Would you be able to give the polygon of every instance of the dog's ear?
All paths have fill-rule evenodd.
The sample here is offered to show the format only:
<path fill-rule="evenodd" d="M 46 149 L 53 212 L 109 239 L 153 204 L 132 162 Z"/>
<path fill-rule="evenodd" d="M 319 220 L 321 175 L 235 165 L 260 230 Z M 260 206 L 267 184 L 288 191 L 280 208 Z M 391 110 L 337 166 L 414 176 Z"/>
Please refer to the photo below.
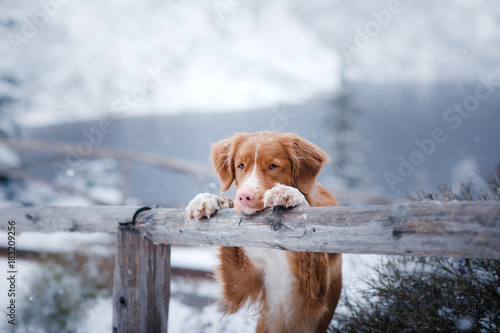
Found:
<path fill-rule="evenodd" d="M 315 182 L 317 176 L 321 169 L 323 164 L 328 162 L 329 158 L 326 152 L 310 142 L 294 134 L 291 139 L 292 144 L 291 147 L 291 157 L 293 168 L 293 179 L 297 188 L 304 194 L 309 194 Z"/>
<path fill-rule="evenodd" d="M 233 154 L 234 138 L 230 138 L 221 141 L 212 145 L 212 150 L 211 159 L 214 167 L 218 174 L 221 179 L 221 193 L 227 191 L 231 186 L 234 180 L 235 171 L 234 169 Z"/>

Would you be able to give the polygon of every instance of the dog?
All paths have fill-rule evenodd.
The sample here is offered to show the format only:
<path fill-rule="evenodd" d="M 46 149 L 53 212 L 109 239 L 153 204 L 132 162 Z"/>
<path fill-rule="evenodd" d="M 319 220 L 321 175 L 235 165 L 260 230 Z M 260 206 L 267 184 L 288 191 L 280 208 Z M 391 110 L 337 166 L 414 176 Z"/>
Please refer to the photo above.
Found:
<path fill-rule="evenodd" d="M 221 247 L 219 255 L 220 263 L 216 270 L 215 275 L 222 285 L 222 306 L 226 314 L 234 313 L 248 302 L 256 306 L 260 313 L 256 329 L 257 333 L 300 332 L 326 332 L 340 297 L 342 285 L 341 254 L 284 251 L 276 249 L 229 247 Z M 315 181 L 322 167 L 329 159 L 328 155 L 314 144 L 292 133 L 258 132 L 256 133 L 239 133 L 212 146 L 211 160 L 221 180 L 221 193 L 227 191 L 234 182 L 237 189 L 234 202 L 229 199 L 207 193 L 200 194 L 191 201 L 186 209 L 187 218 L 192 219 L 210 218 L 218 209 L 234 207 L 237 212 L 250 214 L 277 206 L 292 207 L 301 205 L 306 206 L 339 206 L 333 195 Z"/>

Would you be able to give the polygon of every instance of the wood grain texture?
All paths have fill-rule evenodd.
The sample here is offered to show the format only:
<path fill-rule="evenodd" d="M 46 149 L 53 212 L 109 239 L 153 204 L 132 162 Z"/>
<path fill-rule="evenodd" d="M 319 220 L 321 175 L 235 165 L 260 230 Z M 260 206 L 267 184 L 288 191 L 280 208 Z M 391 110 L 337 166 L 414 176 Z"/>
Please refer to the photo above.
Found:
<path fill-rule="evenodd" d="M 269 247 L 289 250 L 346 253 L 457 256 L 475 258 L 500 258 L 500 202 L 440 202 L 432 201 L 406 204 L 353 207 L 300 207 L 274 212 L 270 209 L 253 215 L 240 214 L 231 209 L 224 209 L 218 212 L 209 220 L 193 221 L 188 220 L 183 209 L 157 209 L 141 213 L 137 220 L 137 228 L 154 242 L 178 245 L 208 245 L 233 246 Z M 60 231 L 81 232 L 116 232 L 117 223 L 130 221 L 138 207 L 122 207 L 96 206 L 92 207 L 36 207 L 0 209 L 0 230 L 6 230 L 9 220 L 16 220 L 16 231 L 24 230 L 46 232 Z"/>
<path fill-rule="evenodd" d="M 436 202 L 432 201 L 389 206 L 343 207 L 298 207 L 286 210 L 268 210 L 252 215 L 242 215 L 231 209 L 220 210 L 211 218 L 198 221 L 189 221 L 184 214 L 184 210 L 160 209 L 145 212 L 139 215 L 136 227 L 154 242 L 182 245 L 206 245 L 260 247 L 278 248 L 283 250 L 346 253 L 433 256 L 453 256 L 473 258 L 500 258 L 500 202 Z"/>
<path fill-rule="evenodd" d="M 25 231 L 50 232 L 64 231 L 71 232 L 81 232 L 85 233 L 98 232 L 116 233 L 118 223 L 131 221 L 134 214 L 139 207 L 123 206 L 94 206 L 90 207 L 13 207 L 0 209 L 0 230 L 7 230 L 8 221 L 16 221 L 16 231 L 20 232 Z"/>
<path fill-rule="evenodd" d="M 115 262 L 113 297 L 113 332 L 128 333 L 167 332 L 168 324 L 168 310 L 170 295 L 170 245 L 160 244 L 154 244 L 135 229 L 120 229 L 117 234 L 117 248 Z"/>

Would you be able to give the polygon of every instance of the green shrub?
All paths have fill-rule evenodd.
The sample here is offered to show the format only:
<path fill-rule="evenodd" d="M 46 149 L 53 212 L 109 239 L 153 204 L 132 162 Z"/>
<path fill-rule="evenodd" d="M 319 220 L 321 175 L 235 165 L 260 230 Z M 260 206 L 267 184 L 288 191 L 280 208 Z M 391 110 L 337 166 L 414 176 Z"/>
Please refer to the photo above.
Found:
<path fill-rule="evenodd" d="M 334 324 L 329 330 L 334 333 L 363 332 L 377 333 L 427 332 L 500 332 L 500 261 L 491 259 L 469 259 L 457 258 L 388 256 L 383 258 L 380 264 L 373 268 L 375 274 L 368 276 L 364 282 L 368 287 L 360 290 L 361 300 L 344 293 L 340 305 L 347 309 L 348 313 L 336 313 Z M 481 173 L 481 177 L 488 183 L 488 190 L 475 196 L 471 182 L 462 185 L 457 194 L 448 186 L 440 187 L 438 193 L 431 194 L 420 191 L 410 198 L 417 200 L 440 200 L 444 201 L 459 200 L 500 200 L 500 162 L 494 173 Z"/>

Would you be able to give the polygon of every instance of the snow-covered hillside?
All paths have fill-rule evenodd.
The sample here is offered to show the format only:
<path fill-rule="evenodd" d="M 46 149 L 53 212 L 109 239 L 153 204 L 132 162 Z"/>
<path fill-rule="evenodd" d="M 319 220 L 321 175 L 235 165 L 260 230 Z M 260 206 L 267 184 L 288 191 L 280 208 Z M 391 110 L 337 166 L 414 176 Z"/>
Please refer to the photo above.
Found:
<path fill-rule="evenodd" d="M 108 113 L 118 113 L 124 116 L 192 111 L 235 111 L 275 105 L 279 103 L 297 103 L 312 96 L 336 92 L 342 80 L 378 82 L 427 82 L 434 81 L 457 82 L 475 80 L 479 74 L 500 74 L 500 64 L 497 60 L 500 52 L 500 3 L 491 1 L 457 1 L 450 4 L 431 1 L 377 1 L 361 0 L 353 2 L 318 0 L 300 2 L 287 0 L 267 1 L 150 1 L 140 2 L 129 0 L 71 2 L 54 0 L 40 2 L 3 0 L 1 19 L 6 20 L 17 19 L 19 24 L 7 26 L 1 33 L 0 50 L 16 60 L 5 57 L 22 77 L 22 90 L 29 96 L 26 107 L 27 113 L 18 116 L 22 123 L 37 126 L 49 123 L 96 118 Z"/>

